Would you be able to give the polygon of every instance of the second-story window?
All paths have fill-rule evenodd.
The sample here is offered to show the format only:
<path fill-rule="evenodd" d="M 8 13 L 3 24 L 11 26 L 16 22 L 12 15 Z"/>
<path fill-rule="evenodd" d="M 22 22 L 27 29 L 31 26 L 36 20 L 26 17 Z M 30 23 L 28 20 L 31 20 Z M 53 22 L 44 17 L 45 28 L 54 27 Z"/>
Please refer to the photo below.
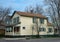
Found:
<path fill-rule="evenodd" d="M 16 18 L 14 18 L 13 21 L 13 23 L 16 23 Z"/>
<path fill-rule="evenodd" d="M 9 19 L 8 19 L 4 22 L 9 25 L 13 22 Z"/>
<path fill-rule="evenodd" d="M 16 20 L 17 24 L 19 21 L 19 17 L 17 17 Z"/>
<path fill-rule="evenodd" d="M 43 24 L 44 24 L 44 19 L 40 19 L 40 23 Z"/>
<path fill-rule="evenodd" d="M 33 23 L 36 23 L 36 17 L 33 17 Z"/>
<path fill-rule="evenodd" d="M 13 19 L 13 23 L 18 23 L 19 21 L 19 17 L 17 17 Z"/>

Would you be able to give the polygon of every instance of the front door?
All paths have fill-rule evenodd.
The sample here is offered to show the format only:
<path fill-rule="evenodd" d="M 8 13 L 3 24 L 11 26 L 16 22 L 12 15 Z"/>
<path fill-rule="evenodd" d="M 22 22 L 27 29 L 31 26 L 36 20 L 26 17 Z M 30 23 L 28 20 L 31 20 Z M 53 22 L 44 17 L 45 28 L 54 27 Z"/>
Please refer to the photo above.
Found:
<path fill-rule="evenodd" d="M 18 26 L 16 27 L 14 27 L 14 34 L 18 35 L 19 33 L 20 35 L 20 27 Z"/>

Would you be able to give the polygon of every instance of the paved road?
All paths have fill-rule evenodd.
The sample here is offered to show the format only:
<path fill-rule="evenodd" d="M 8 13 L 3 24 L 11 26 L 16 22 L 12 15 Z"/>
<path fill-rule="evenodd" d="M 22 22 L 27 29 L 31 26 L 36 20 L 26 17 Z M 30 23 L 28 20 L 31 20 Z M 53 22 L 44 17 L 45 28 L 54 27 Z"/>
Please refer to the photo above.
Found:
<path fill-rule="evenodd" d="M 60 38 L 43 38 L 39 39 L 31 39 L 27 40 L 25 39 L 13 40 L 7 40 L 1 39 L 0 42 L 60 42 Z"/>

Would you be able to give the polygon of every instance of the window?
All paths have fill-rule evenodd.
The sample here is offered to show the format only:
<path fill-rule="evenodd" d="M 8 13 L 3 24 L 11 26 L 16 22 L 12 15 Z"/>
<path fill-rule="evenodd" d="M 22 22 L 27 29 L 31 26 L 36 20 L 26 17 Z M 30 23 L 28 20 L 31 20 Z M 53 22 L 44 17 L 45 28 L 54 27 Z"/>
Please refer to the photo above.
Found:
<path fill-rule="evenodd" d="M 52 32 L 52 28 L 48 28 L 48 32 Z"/>
<path fill-rule="evenodd" d="M 36 17 L 33 17 L 33 23 L 36 23 Z"/>
<path fill-rule="evenodd" d="M 16 23 L 20 22 L 19 21 L 19 17 L 16 18 Z"/>
<path fill-rule="evenodd" d="M 44 28 L 39 28 L 40 33 L 41 32 L 46 31 L 46 29 Z"/>
<path fill-rule="evenodd" d="M 16 18 L 14 18 L 13 21 L 13 23 L 16 23 Z"/>
<path fill-rule="evenodd" d="M 13 22 L 9 19 L 8 19 L 4 22 L 9 25 Z"/>
<path fill-rule="evenodd" d="M 6 21 L 6 24 L 9 24 L 9 21 Z"/>
<path fill-rule="evenodd" d="M 44 19 L 40 19 L 40 23 L 43 24 L 44 24 Z"/>
<path fill-rule="evenodd" d="M 10 24 L 9 25 L 13 22 L 10 20 L 6 22 L 8 23 L 6 24 Z"/>
<path fill-rule="evenodd" d="M 22 28 L 25 29 L 25 27 Z"/>
<path fill-rule="evenodd" d="M 13 28 L 11 27 L 6 27 L 6 32 L 12 32 L 13 30 Z"/>
<path fill-rule="evenodd" d="M 17 17 L 13 19 L 13 23 L 18 23 L 19 21 L 19 17 Z"/>
<path fill-rule="evenodd" d="M 21 27 L 14 27 L 14 32 L 19 32 L 20 28 Z"/>
<path fill-rule="evenodd" d="M 58 29 L 55 29 L 55 33 L 59 32 L 58 31 Z"/>

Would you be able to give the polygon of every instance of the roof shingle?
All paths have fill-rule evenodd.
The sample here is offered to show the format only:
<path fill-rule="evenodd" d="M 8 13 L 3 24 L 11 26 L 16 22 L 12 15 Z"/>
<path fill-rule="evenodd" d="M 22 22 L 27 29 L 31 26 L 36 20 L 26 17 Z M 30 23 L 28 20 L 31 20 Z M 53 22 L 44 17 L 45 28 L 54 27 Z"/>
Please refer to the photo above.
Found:
<path fill-rule="evenodd" d="M 44 18 L 48 18 L 42 15 L 43 14 L 38 14 L 30 13 L 24 12 L 16 11 L 14 12 L 22 16 L 33 17 Z"/>

